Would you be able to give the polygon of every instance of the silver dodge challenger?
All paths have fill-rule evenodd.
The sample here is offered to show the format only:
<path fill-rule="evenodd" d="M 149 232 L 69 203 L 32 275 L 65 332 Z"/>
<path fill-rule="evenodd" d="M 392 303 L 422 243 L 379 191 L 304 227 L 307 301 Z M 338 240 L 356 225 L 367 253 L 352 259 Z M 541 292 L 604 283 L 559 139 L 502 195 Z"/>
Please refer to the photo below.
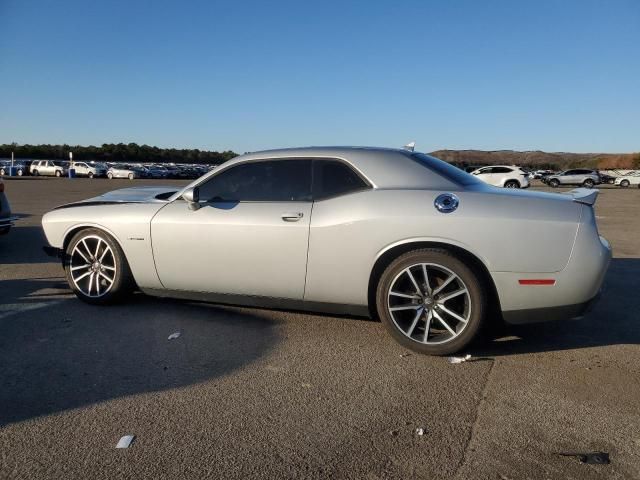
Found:
<path fill-rule="evenodd" d="M 149 295 L 231 304 L 379 317 L 392 336 L 403 345 L 419 353 L 442 355 L 462 350 L 491 322 L 519 323 L 580 317 L 598 296 L 611 256 L 610 244 L 598 233 L 593 207 L 598 191 L 577 188 L 566 195 L 495 188 L 440 160 L 421 153 L 393 149 L 328 147 L 266 151 L 238 156 L 181 189 L 153 187 L 127 188 L 56 208 L 43 217 L 43 226 L 49 245 L 44 250 L 61 257 L 69 285 L 82 301 L 100 305 L 118 301 L 136 288 Z"/>

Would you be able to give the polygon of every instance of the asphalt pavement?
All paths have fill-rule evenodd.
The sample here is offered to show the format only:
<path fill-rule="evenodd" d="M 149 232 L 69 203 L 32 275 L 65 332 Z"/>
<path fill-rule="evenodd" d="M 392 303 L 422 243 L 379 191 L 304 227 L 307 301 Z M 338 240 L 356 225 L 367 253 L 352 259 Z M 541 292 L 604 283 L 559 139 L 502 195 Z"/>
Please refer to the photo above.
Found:
<path fill-rule="evenodd" d="M 6 179 L 6 192 L 20 220 L 9 235 L 0 238 L 0 478 L 41 479 L 185 478 L 522 479 L 640 479 L 640 189 L 603 188 L 595 208 L 601 233 L 613 243 L 614 255 L 602 300 L 584 319 L 511 329 L 470 349 L 471 361 L 452 366 L 446 359 L 412 354 L 395 343 L 378 322 L 360 318 L 243 308 L 151 298 L 138 294 L 124 304 L 108 307 L 89 306 L 75 299 L 66 286 L 60 264 L 42 253 L 41 215 L 54 206 L 137 184 L 185 184 L 181 181 L 21 178 Z M 607 451 L 610 465 L 588 465 L 557 453 Z M 121 435 L 137 436 L 129 449 L 115 449 Z"/>

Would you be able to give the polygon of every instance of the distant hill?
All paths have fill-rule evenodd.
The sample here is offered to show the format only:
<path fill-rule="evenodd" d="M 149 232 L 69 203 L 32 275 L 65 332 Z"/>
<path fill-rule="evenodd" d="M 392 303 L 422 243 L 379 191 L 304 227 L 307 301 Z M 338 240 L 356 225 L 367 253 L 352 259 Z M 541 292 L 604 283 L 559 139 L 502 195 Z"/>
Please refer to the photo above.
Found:
<path fill-rule="evenodd" d="M 578 153 L 556 152 L 499 150 L 495 151 L 467 150 L 438 150 L 429 154 L 451 163 L 462 166 L 499 164 L 508 165 L 518 165 L 529 166 L 544 169 L 589 168 L 605 169 L 614 168 L 640 168 L 640 153 L 628 154 L 594 153 Z"/>

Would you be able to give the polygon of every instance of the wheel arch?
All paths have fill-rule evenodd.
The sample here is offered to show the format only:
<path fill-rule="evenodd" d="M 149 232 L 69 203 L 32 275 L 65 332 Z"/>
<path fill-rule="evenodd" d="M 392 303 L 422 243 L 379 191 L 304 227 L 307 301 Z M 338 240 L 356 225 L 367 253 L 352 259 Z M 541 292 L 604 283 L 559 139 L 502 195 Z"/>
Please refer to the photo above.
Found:
<path fill-rule="evenodd" d="M 502 312 L 496 286 L 485 262 L 479 256 L 463 246 L 458 245 L 442 240 L 411 240 L 392 245 L 379 254 L 370 273 L 368 287 L 368 299 L 369 311 L 372 318 L 378 318 L 376 306 L 376 290 L 378 282 L 383 273 L 393 260 L 406 253 L 415 250 L 427 248 L 439 248 L 450 252 L 470 266 L 478 275 L 482 285 L 486 285 L 489 309 L 488 322 L 502 321 Z"/>
<path fill-rule="evenodd" d="M 100 230 L 112 237 L 118 245 L 125 256 L 126 260 L 126 255 L 125 250 L 122 243 L 116 234 L 109 229 L 101 225 L 97 224 L 84 223 L 84 224 L 75 225 L 67 229 L 63 236 L 62 247 L 62 252 L 66 252 L 66 250 L 72 238 L 79 232 L 83 230 L 90 229 L 95 229 Z"/>

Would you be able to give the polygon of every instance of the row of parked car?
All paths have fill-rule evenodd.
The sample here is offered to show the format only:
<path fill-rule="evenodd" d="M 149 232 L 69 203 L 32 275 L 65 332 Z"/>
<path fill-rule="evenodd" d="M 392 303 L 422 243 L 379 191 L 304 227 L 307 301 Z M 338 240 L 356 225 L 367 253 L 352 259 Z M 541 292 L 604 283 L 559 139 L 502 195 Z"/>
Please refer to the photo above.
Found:
<path fill-rule="evenodd" d="M 131 164 L 76 161 L 72 164 L 69 162 L 50 160 L 35 160 L 28 162 L 21 161 L 14 163 L 15 175 L 20 176 L 26 175 L 39 176 L 54 176 L 59 177 L 68 176 L 70 168 L 75 176 L 93 178 L 126 178 L 130 179 L 141 178 L 158 178 L 193 179 L 198 178 L 209 171 L 214 166 L 203 165 L 169 164 L 164 165 L 156 164 Z M 0 176 L 9 175 L 10 162 L 1 162 L 0 167 Z"/>
<path fill-rule="evenodd" d="M 464 170 L 489 184 L 500 187 L 509 188 L 529 188 L 531 179 L 538 179 L 553 188 L 561 186 L 581 186 L 587 188 L 592 188 L 597 185 L 604 184 L 614 184 L 624 188 L 634 185 L 640 186 L 640 173 L 636 172 L 621 176 L 615 177 L 596 170 L 582 169 L 574 169 L 558 172 L 547 170 L 530 171 L 517 166 L 494 165 L 482 167 L 468 167 Z"/>

